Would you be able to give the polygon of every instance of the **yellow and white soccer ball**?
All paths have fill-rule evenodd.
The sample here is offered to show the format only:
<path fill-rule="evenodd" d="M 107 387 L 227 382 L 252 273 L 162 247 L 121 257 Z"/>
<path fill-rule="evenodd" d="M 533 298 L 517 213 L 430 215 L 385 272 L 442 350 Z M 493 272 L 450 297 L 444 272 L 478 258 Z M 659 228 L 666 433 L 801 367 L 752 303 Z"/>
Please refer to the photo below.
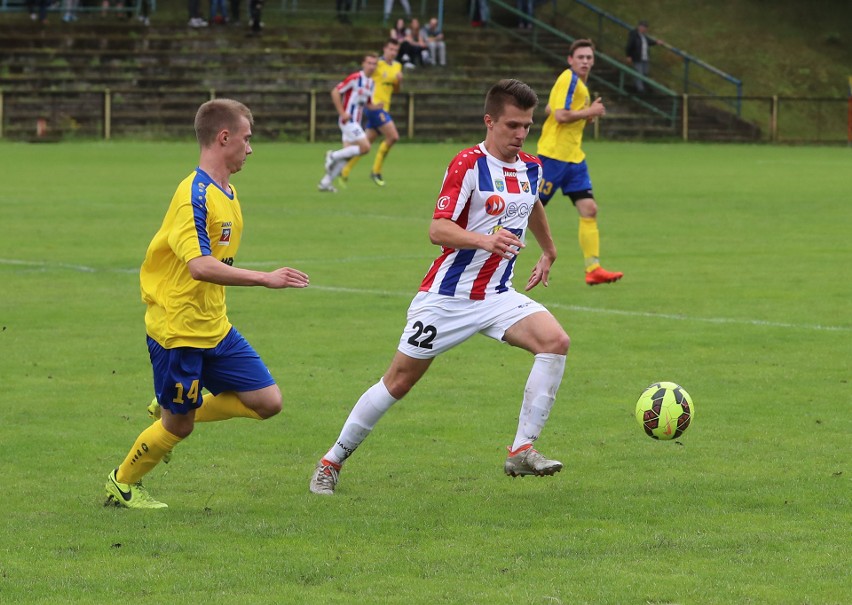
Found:
<path fill-rule="evenodd" d="M 641 425 L 648 436 L 660 440 L 670 440 L 680 437 L 693 421 L 695 413 L 695 408 L 691 397 L 684 388 L 674 382 L 657 382 L 649 386 L 643 391 L 636 404 L 635 415 L 637 422 Z"/>

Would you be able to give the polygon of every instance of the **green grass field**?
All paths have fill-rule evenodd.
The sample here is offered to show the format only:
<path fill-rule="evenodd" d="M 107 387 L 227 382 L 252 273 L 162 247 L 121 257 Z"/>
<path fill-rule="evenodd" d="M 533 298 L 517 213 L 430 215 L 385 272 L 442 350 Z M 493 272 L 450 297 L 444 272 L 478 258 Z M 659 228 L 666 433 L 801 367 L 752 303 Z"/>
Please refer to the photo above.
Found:
<path fill-rule="evenodd" d="M 313 463 L 330 447 L 356 398 L 382 374 L 394 351 L 406 308 L 436 251 L 426 233 L 439 183 L 457 146 L 400 144 L 387 159 L 384 190 L 368 181 L 369 161 L 361 161 L 348 190 L 335 196 L 316 193 L 325 146 L 257 143 L 245 170 L 235 177 L 247 225 L 237 264 L 251 268 L 298 267 L 312 276 L 308 290 L 230 289 L 229 316 L 260 352 L 284 390 L 285 413 L 265 423 L 241 420 L 201 425 L 145 483 L 170 509 L 143 513 L 102 507 L 105 477 L 122 459 L 144 425 L 152 390 L 137 269 L 177 183 L 195 166 L 198 151 L 193 143 L 0 144 L 2 244 L 0 248 L 0 603 L 148 603 L 641 604 L 842 604 L 852 602 L 849 559 L 852 320 L 850 313 L 852 262 L 849 149 L 592 143 L 587 150 L 598 199 L 604 264 L 627 275 L 618 285 L 585 287 L 576 235 L 576 212 L 561 198 L 547 208 L 560 252 L 549 286 L 531 294 L 550 308 L 573 338 L 565 380 L 538 447 L 567 465 L 556 477 L 511 479 L 501 473 L 505 446 L 512 440 L 531 356 L 479 337 L 441 357 L 411 395 L 389 412 L 345 468 L 333 499 L 308 494 Z M 678 443 L 649 440 L 633 418 L 633 403 L 647 383 L 677 381 L 691 393 L 697 408 L 694 423 Z M 516 282 L 523 284 L 539 252 L 532 241 L 518 262 Z"/>

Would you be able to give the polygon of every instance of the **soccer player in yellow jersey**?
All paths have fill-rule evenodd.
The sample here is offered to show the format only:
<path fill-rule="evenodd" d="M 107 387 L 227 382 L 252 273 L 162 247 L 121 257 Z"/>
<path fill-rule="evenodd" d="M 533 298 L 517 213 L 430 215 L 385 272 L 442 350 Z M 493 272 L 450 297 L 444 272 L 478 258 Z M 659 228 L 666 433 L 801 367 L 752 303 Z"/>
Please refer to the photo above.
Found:
<path fill-rule="evenodd" d="M 567 60 L 570 67 L 559 76 L 551 91 L 546 111 L 547 115 L 538 144 L 537 152 L 544 169 L 540 198 L 545 206 L 558 189 L 572 200 L 579 214 L 579 241 L 585 262 L 585 282 L 590 285 L 614 282 L 623 277 L 623 273 L 607 271 L 601 267 L 599 256 L 599 233 L 597 223 L 597 205 L 595 201 L 584 153 L 581 148 L 583 131 L 586 123 L 606 114 L 606 110 L 600 97 L 592 102 L 586 84 L 591 69 L 594 64 L 594 45 L 590 40 L 578 39 L 570 46 Z"/>
<path fill-rule="evenodd" d="M 308 275 L 286 266 L 266 273 L 232 266 L 241 241 L 243 220 L 236 190 L 230 182 L 231 175 L 241 170 L 251 150 L 253 117 L 246 105 L 230 99 L 217 99 L 201 104 L 195 118 L 195 129 L 200 148 L 199 166 L 179 184 L 160 228 L 149 245 L 140 273 L 142 299 L 147 305 L 145 320 L 149 353 L 153 369 L 155 396 L 148 412 L 159 418 L 140 434 L 121 465 L 110 473 L 106 484 L 107 502 L 130 508 L 163 508 L 168 505 L 154 500 L 141 484 L 141 479 L 193 431 L 194 423 L 244 417 L 260 420 L 274 416 L 281 410 L 282 396 L 277 384 L 256 352 L 227 319 L 224 286 L 262 286 L 273 289 L 308 287 Z"/>
<path fill-rule="evenodd" d="M 384 138 L 378 149 L 373 165 L 370 177 L 378 186 L 384 186 L 385 182 L 382 176 L 383 163 L 392 146 L 399 140 L 399 133 L 389 113 L 393 93 L 400 91 L 403 77 L 403 69 L 401 63 L 395 60 L 399 51 L 400 45 L 398 40 L 389 39 L 385 44 L 376 69 L 372 76 L 375 83 L 375 89 L 373 95 L 373 106 L 365 108 L 364 116 L 366 120 L 365 129 L 371 145 L 381 133 Z M 341 179 L 345 184 L 352 169 L 361 157 L 359 156 L 351 158 L 341 173 Z"/>

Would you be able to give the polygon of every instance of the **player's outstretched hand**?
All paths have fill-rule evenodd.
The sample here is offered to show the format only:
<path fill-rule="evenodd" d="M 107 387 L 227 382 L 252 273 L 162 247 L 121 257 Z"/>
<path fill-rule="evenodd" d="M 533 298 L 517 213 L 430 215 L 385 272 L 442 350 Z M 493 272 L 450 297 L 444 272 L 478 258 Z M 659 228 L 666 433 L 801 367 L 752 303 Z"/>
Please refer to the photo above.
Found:
<path fill-rule="evenodd" d="M 552 261 L 546 256 L 542 255 L 539 260 L 533 268 L 530 277 L 524 291 L 528 291 L 530 290 L 540 283 L 543 283 L 544 287 L 548 287 L 549 283 L 548 280 Z"/>
<path fill-rule="evenodd" d="M 267 288 L 278 289 L 291 287 L 294 288 L 306 288 L 309 284 L 309 279 L 308 275 L 299 270 L 287 267 L 282 267 L 267 274 L 269 280 L 267 284 Z"/>
<path fill-rule="evenodd" d="M 500 229 L 487 237 L 484 248 L 487 251 L 507 259 L 510 259 L 518 254 L 525 245 L 517 236 L 507 229 Z"/>

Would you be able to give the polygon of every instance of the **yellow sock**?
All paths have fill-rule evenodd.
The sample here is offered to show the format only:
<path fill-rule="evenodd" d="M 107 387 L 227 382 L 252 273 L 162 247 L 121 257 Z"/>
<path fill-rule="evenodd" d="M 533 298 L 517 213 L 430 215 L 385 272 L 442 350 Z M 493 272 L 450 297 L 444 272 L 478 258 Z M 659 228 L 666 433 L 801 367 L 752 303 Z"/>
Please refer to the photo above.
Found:
<path fill-rule="evenodd" d="M 589 218 L 579 217 L 579 232 L 578 234 L 579 244 L 584 257 L 585 267 L 586 272 L 592 271 L 600 266 L 599 255 L 599 233 L 597 225 L 596 218 Z"/>
<path fill-rule="evenodd" d="M 390 149 L 390 146 L 387 145 L 386 141 L 382 141 L 377 152 L 374 162 L 372 170 L 372 174 L 381 174 L 384 160 L 386 156 Z"/>
<path fill-rule="evenodd" d="M 195 422 L 208 422 L 224 420 L 237 417 L 251 418 L 258 420 L 262 419 L 258 413 L 244 405 L 234 392 L 224 392 L 214 396 L 208 393 L 203 396 L 201 408 L 196 409 Z"/>
<path fill-rule="evenodd" d="M 140 434 L 129 453 L 118 469 L 115 477 L 120 483 L 134 484 L 140 481 L 142 477 L 158 464 L 165 454 L 171 451 L 182 439 L 166 430 L 162 425 L 162 421 L 158 420 L 152 424 Z"/>
<path fill-rule="evenodd" d="M 360 159 L 360 155 L 356 155 L 348 160 L 348 161 L 342 170 L 341 175 L 344 179 L 348 179 L 349 175 L 354 167 Z"/>

